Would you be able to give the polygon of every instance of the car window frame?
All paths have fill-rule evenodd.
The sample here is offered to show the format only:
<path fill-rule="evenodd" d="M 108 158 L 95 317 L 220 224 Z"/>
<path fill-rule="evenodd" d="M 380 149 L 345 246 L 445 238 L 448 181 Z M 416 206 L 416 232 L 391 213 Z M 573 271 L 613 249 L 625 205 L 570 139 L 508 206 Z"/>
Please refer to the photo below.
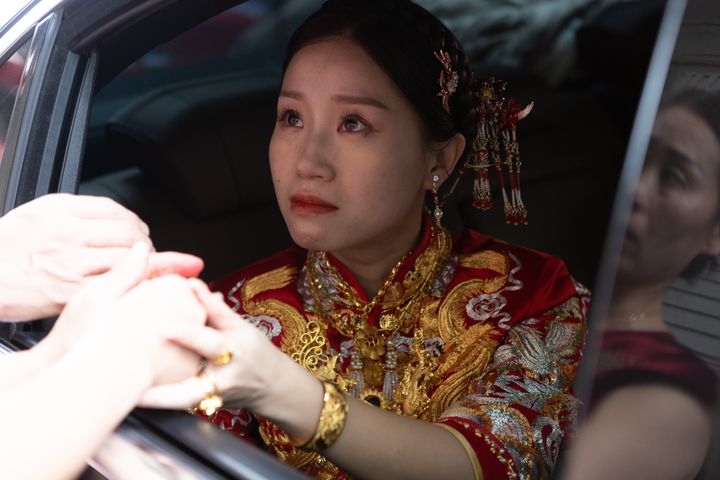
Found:
<path fill-rule="evenodd" d="M 15 207 L 18 187 L 18 178 L 24 163 L 27 141 L 39 98 L 41 94 L 40 86 L 47 70 L 47 63 L 49 59 L 49 51 L 57 33 L 59 22 L 58 14 L 52 13 L 37 24 L 31 33 L 21 37 L 17 40 L 13 48 L 8 50 L 4 56 L 4 61 L 27 41 L 31 42 L 8 126 L 6 137 L 5 147 L 0 162 L 0 211 L 3 215 Z"/>

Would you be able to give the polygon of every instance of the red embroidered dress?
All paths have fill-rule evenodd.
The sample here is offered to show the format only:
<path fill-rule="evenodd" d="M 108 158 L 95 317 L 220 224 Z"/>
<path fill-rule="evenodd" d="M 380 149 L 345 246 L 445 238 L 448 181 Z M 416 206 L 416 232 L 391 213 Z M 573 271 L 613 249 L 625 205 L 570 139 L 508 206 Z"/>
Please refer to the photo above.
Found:
<path fill-rule="evenodd" d="M 415 250 L 398 263 L 376 298 L 370 301 L 352 274 L 331 255 L 292 248 L 234 273 L 214 283 L 235 311 L 264 331 L 270 340 L 297 362 L 322 379 L 332 381 L 349 393 L 381 408 L 445 426 L 459 439 L 472 459 L 478 475 L 481 470 L 487 479 L 516 478 L 545 478 L 554 465 L 560 443 L 574 425 L 578 403 L 570 392 L 585 336 L 585 314 L 590 292 L 572 280 L 561 259 L 498 241 L 469 230 L 455 239 L 426 219 L 421 242 Z M 257 431 L 265 445 L 284 461 L 317 478 L 349 478 L 320 455 L 293 448 L 287 436 L 269 421 L 235 410 L 223 410 L 213 416 L 213 423 L 248 439 Z"/>

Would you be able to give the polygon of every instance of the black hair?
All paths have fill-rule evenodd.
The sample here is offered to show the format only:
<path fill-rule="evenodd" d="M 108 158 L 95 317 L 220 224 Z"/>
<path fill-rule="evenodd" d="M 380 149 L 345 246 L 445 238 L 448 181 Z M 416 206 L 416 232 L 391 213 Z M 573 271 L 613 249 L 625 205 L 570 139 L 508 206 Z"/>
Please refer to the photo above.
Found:
<path fill-rule="evenodd" d="M 716 141 L 720 146 L 720 92 L 710 92 L 693 89 L 673 94 L 668 101 L 664 103 L 663 108 L 681 107 L 686 109 L 695 114 L 706 123 L 713 133 Z M 717 267 L 719 263 L 717 256 L 701 253 L 691 260 L 689 264 L 683 270 L 680 275 L 684 279 L 691 280 L 697 277 L 711 268 Z M 716 220 L 720 222 L 720 206 L 719 206 Z M 720 205 L 720 198 L 717 203 Z"/>
<path fill-rule="evenodd" d="M 291 38 L 284 62 L 285 69 L 295 54 L 303 47 L 329 37 L 342 36 L 352 39 L 376 62 L 399 88 L 420 116 L 426 134 L 431 140 L 440 141 L 446 140 L 460 132 L 466 139 L 466 153 L 471 145 L 476 133 L 476 100 L 474 92 L 474 78 L 467 56 L 455 36 L 439 20 L 426 10 L 409 0 L 328 0 L 297 29 Z M 443 108 L 438 80 L 443 66 L 434 54 L 441 50 L 448 52 L 453 69 L 458 73 L 458 84 L 456 92 L 449 98 L 449 113 Z M 464 160 L 465 152 L 459 161 Z"/>

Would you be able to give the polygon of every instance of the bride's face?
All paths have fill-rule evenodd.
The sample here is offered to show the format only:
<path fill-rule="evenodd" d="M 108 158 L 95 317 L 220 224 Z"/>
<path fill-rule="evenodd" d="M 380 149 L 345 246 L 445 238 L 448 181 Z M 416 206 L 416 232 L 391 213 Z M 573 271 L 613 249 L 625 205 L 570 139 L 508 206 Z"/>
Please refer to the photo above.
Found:
<path fill-rule="evenodd" d="M 270 162 L 277 200 L 294 242 L 309 249 L 330 251 L 337 254 L 389 248 L 400 239 L 418 234 L 424 197 L 430 182 L 430 173 L 435 155 L 424 138 L 420 118 L 402 92 L 360 46 L 346 38 L 334 37 L 303 47 L 292 59 L 286 70 L 278 102 L 277 121 L 270 145 Z"/>
<path fill-rule="evenodd" d="M 675 278 L 694 257 L 701 253 L 718 255 L 720 220 L 720 145 L 712 129 L 699 116 L 682 106 L 675 106 L 662 111 L 657 118 L 650 147 L 638 187 L 621 258 L 619 277 L 620 281 L 665 283 Z"/>

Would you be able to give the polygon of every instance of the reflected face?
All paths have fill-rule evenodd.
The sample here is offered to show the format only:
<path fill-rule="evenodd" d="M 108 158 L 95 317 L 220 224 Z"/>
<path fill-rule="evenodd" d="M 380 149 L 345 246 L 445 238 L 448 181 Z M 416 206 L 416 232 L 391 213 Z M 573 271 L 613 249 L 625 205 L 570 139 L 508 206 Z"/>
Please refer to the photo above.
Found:
<path fill-rule="evenodd" d="M 292 59 L 286 70 L 278 103 L 277 121 L 270 145 L 270 164 L 278 203 L 294 241 L 305 248 L 339 253 L 369 248 L 380 248 L 408 234 L 417 235 L 433 154 L 423 137 L 420 118 L 395 84 L 361 47 L 346 38 L 334 37 L 303 47 Z"/>
<path fill-rule="evenodd" d="M 712 130 L 703 119 L 685 107 L 673 106 L 661 112 L 657 118 L 650 147 L 638 187 L 623 249 L 618 277 L 622 281 L 666 283 L 675 278 L 694 257 L 701 253 L 717 254 L 718 223 L 720 216 L 720 145 Z"/>

